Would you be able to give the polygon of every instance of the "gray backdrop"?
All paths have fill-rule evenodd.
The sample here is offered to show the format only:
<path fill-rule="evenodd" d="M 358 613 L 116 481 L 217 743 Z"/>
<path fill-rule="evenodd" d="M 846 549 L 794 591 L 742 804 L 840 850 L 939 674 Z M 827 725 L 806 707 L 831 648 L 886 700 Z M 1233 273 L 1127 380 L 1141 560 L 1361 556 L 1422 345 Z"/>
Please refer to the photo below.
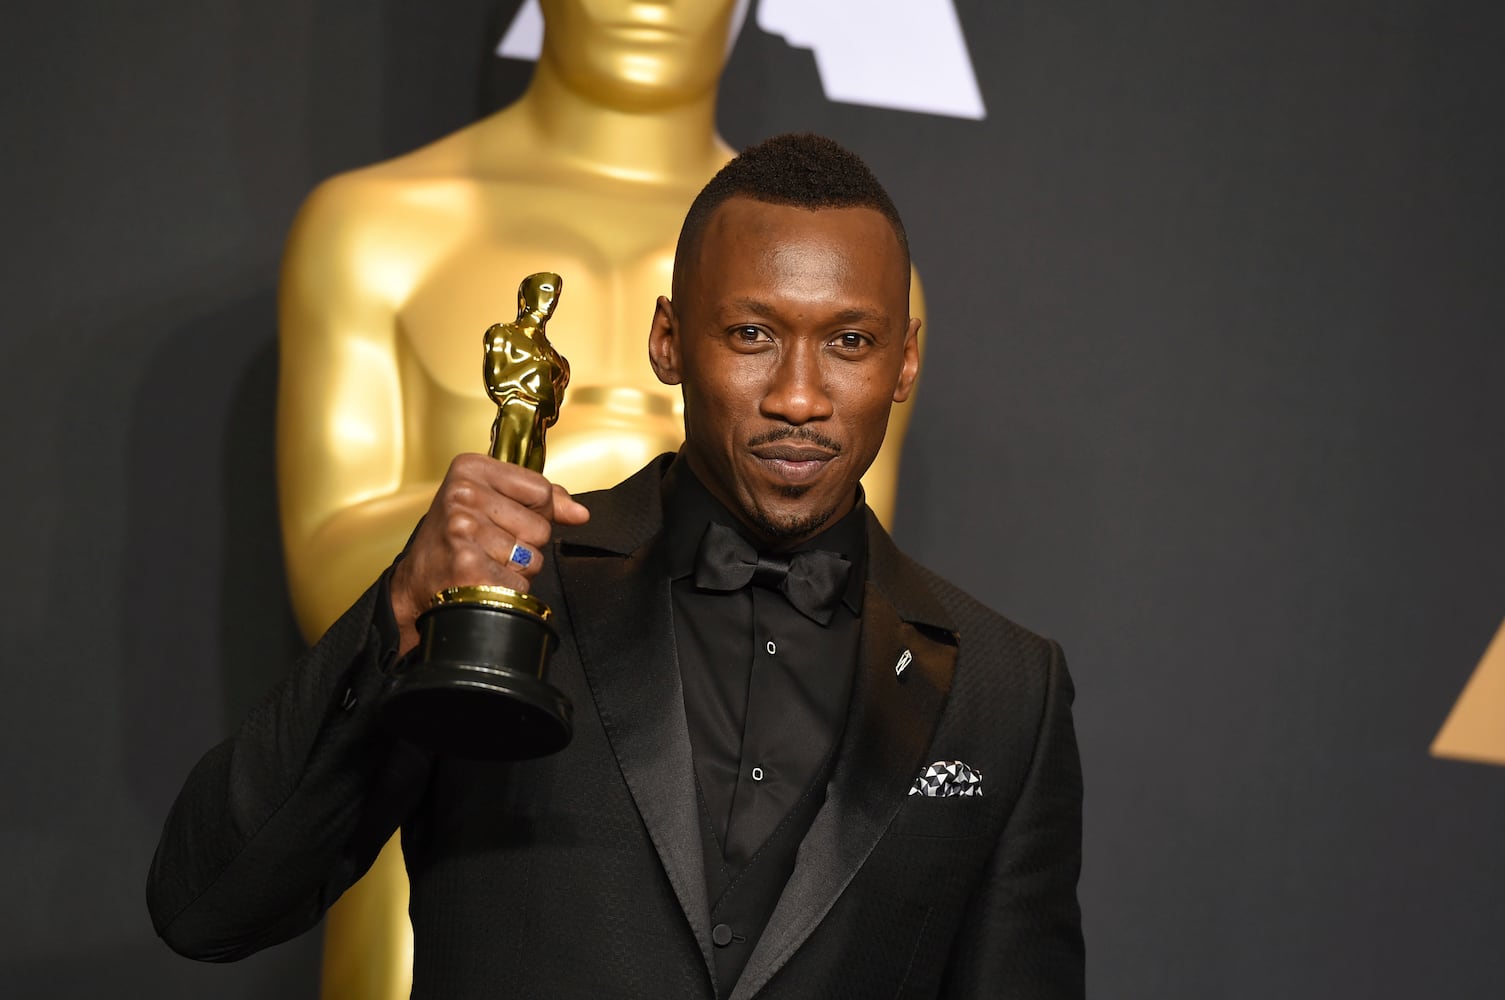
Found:
<path fill-rule="evenodd" d="M 1106 998 L 1495 998 L 1505 993 L 1505 769 L 1431 760 L 1425 749 L 1505 613 L 1505 281 L 1504 14 L 1488 2 L 1107 2 L 957 0 L 990 116 L 981 123 L 832 104 L 823 100 L 811 55 L 747 25 L 725 77 L 721 130 L 734 146 L 794 127 L 826 131 L 868 156 L 905 214 L 931 301 L 931 351 L 905 459 L 897 531 L 901 544 L 1007 614 L 1065 642 L 1079 686 L 1078 719 L 1087 777 L 1085 907 L 1093 995 Z M 0 826 L 0 988 L 7 996 L 313 998 L 317 980 L 317 934 L 230 967 L 195 966 L 154 940 L 141 898 L 145 871 L 165 809 L 190 765 L 278 674 L 297 644 L 282 589 L 273 493 L 274 283 L 282 236 L 301 197 L 323 176 L 407 150 L 513 98 L 529 69 L 488 55 L 517 0 L 162 0 L 139 4 L 11 0 L 0 37 L 3 90 L 4 515 L 4 811 Z"/>

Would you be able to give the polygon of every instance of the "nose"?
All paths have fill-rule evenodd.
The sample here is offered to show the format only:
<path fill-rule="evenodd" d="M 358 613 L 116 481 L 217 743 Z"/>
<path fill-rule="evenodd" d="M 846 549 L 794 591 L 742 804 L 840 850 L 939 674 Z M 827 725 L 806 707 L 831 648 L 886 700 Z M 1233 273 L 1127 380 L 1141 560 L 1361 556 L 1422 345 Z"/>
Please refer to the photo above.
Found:
<path fill-rule="evenodd" d="M 832 400 L 827 393 L 819 346 L 796 342 L 786 346 L 773 367 L 769 383 L 762 399 L 760 409 L 763 416 L 796 425 L 828 418 L 833 414 Z"/>

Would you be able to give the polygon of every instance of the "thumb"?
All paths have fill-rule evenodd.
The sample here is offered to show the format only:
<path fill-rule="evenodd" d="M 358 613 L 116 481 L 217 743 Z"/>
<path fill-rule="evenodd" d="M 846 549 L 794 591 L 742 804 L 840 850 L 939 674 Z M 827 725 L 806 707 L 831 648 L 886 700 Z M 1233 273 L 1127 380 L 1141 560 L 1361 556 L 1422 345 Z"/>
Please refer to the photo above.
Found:
<path fill-rule="evenodd" d="M 574 500 L 564 488 L 556 484 L 553 488 L 554 492 L 552 508 L 552 519 L 556 524 L 573 525 L 582 525 L 590 519 L 590 512 L 585 506 Z"/>

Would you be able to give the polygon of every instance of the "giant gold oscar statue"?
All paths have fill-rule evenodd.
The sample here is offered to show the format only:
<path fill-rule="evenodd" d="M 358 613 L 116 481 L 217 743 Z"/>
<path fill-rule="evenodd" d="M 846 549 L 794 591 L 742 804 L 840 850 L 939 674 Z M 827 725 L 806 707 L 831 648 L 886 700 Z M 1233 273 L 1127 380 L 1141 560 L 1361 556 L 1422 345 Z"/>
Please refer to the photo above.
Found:
<path fill-rule="evenodd" d="M 549 477 L 575 492 L 610 486 L 682 440 L 681 405 L 676 394 L 656 381 L 646 360 L 646 339 L 656 296 L 668 292 L 678 228 L 693 196 L 732 153 L 715 132 L 716 92 L 735 0 L 672 4 L 543 0 L 546 29 L 539 63 L 526 93 L 510 107 L 413 153 L 330 179 L 308 197 L 290 234 L 280 288 L 280 370 L 277 437 L 280 504 L 290 591 L 300 629 L 312 641 L 375 579 L 402 547 L 454 454 L 475 449 L 475 432 L 493 417 L 492 402 L 475 387 L 475 337 L 510 308 L 516 275 L 552 269 L 570 276 L 568 343 L 573 372 L 566 412 L 548 438 Z M 411 950 L 406 879 L 395 837 L 369 872 L 327 914 L 322 992 L 328 1000 L 397 1000 L 410 990 Z M 912 403 L 895 407 L 886 444 L 864 482 L 869 502 L 884 521 L 892 516 L 899 452 Z M 914 315 L 924 317 L 918 282 L 910 304 Z"/>

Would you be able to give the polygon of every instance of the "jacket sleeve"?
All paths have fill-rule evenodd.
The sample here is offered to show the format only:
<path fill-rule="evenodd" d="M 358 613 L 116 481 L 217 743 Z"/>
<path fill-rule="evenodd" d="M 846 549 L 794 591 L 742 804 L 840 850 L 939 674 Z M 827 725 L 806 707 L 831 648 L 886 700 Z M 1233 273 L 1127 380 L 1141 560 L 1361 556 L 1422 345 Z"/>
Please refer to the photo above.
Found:
<path fill-rule="evenodd" d="M 397 644 L 385 575 L 325 633 L 229 739 L 210 750 L 192 770 L 166 821 L 148 877 L 147 900 L 156 931 L 176 952 L 198 959 L 227 962 L 288 939 L 311 927 L 348 886 L 361 876 L 422 793 L 431 759 L 413 746 L 384 736 L 376 712 Z"/>
<path fill-rule="evenodd" d="M 1071 712 L 1074 689 L 1059 646 L 1052 642 L 1043 710 L 1028 776 L 988 865 L 980 888 L 970 903 L 948 965 L 943 996 L 956 1000 L 1007 998 L 1011 1000 L 1080 1000 L 1085 994 L 1084 947 L 1076 888 L 1081 865 L 1082 777 Z"/>

